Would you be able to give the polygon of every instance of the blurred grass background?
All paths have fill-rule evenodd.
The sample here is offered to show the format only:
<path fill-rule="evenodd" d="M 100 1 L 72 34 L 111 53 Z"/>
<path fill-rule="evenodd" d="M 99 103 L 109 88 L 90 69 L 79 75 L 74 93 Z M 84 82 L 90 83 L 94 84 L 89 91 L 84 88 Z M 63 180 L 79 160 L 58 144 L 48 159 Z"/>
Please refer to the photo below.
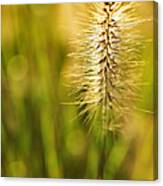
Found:
<path fill-rule="evenodd" d="M 73 4 L 60 4 L 54 5 L 2 5 L 2 50 L 1 54 L 2 64 L 2 161 L 2 176 L 31 177 L 70 178 L 96 178 L 97 174 L 99 153 L 99 145 L 96 140 L 90 137 L 79 119 L 73 119 L 77 113 L 76 107 L 72 106 L 64 106 L 61 102 L 70 100 L 66 88 L 63 84 L 61 74 L 68 62 L 67 55 L 69 52 L 69 40 L 76 30 L 74 24 L 72 23 L 75 18 L 73 13 L 78 10 L 79 5 Z M 154 178 L 154 153 L 154 115 L 141 112 L 135 112 L 134 116 L 126 126 L 127 130 L 126 139 L 117 141 L 108 159 L 105 168 L 105 179 L 145 179 L 150 180 Z M 139 107 L 152 111 L 154 110 L 153 105 L 153 43 L 148 43 L 144 51 L 143 56 L 147 62 L 144 71 L 144 81 L 148 81 L 148 85 L 143 89 L 142 94 L 143 99 Z M 153 3 L 142 3 L 142 9 L 139 10 L 143 17 L 151 17 L 153 13 Z M 148 38 L 153 38 L 153 23 L 151 21 L 146 25 L 141 27 L 142 35 Z"/>

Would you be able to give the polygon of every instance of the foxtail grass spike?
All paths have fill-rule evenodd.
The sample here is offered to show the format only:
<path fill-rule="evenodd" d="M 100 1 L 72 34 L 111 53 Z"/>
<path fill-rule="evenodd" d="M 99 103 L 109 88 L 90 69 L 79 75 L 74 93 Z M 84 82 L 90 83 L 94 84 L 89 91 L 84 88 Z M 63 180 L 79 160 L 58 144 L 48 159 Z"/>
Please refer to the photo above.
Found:
<path fill-rule="evenodd" d="M 71 66 L 68 76 L 71 77 L 71 89 L 76 101 L 73 103 L 79 106 L 78 107 L 80 112 L 79 115 L 84 117 L 84 122 L 89 124 L 90 132 L 96 130 L 96 133 L 104 135 L 108 131 L 116 132 L 122 129 L 128 115 L 132 111 L 135 101 L 139 100 L 140 98 L 139 90 L 141 89 L 142 81 L 142 74 L 144 63 L 141 55 L 143 47 L 143 37 L 138 31 L 138 26 L 147 20 L 140 19 L 136 11 L 136 4 L 132 2 L 107 2 L 103 3 L 88 4 L 89 8 L 79 16 L 80 31 L 76 35 L 72 43 L 74 47 L 74 52 L 69 55 L 74 62 L 73 66 Z"/>

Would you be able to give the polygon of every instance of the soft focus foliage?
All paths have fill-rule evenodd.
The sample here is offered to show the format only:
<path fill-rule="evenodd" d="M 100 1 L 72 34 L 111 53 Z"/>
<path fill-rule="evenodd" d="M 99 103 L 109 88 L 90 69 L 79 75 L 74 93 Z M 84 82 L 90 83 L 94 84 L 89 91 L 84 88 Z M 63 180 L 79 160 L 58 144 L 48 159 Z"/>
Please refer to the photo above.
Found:
<path fill-rule="evenodd" d="M 65 80 L 63 77 L 64 72 L 71 67 L 72 62 L 70 57 L 66 57 L 73 49 L 69 42 L 81 28 L 75 22 L 80 10 L 87 9 L 87 4 L 83 5 L 79 4 L 58 4 L 56 5 L 3 5 L 2 8 L 2 111 L 2 176 L 33 177 L 68 178 L 96 178 L 98 166 L 100 148 L 100 144 L 96 139 L 89 135 L 81 117 L 77 117 L 78 108 L 74 105 L 66 105 L 62 103 L 73 102 L 73 98 L 68 95 L 69 91 L 65 84 L 72 79 Z M 137 105 L 138 110 L 133 112 L 133 117 L 128 119 L 125 125 L 125 138 L 116 141 L 114 147 L 110 153 L 106 163 L 104 175 L 104 179 L 145 179 L 150 180 L 154 178 L 154 124 L 155 119 L 154 115 L 153 96 L 153 72 L 156 61 L 153 62 L 153 22 L 151 21 L 140 26 L 140 32 L 149 42 L 145 43 L 145 47 L 142 52 L 142 60 L 146 62 L 143 71 L 143 76 L 142 80 L 146 85 L 142 90 L 141 100 Z M 143 19 L 148 18 L 153 16 L 153 2 L 142 3 L 138 13 Z"/>

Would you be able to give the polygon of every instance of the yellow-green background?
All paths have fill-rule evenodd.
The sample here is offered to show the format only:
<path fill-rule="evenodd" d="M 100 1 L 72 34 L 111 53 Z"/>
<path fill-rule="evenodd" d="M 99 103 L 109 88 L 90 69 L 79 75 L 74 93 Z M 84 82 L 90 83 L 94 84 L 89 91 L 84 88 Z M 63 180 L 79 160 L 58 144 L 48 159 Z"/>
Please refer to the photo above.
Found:
<path fill-rule="evenodd" d="M 33 177 L 78 178 L 96 178 L 97 174 L 99 153 L 99 145 L 96 140 L 88 135 L 85 127 L 79 119 L 74 119 L 77 114 L 77 110 L 75 106 L 64 106 L 62 102 L 72 100 L 68 97 L 68 93 L 63 81 L 62 74 L 70 59 L 66 56 L 70 51 L 69 41 L 76 31 L 74 23 L 76 13 L 80 5 L 71 4 L 47 5 L 2 5 L 2 32 L 1 36 L 2 44 L 1 60 L 2 76 L 2 176 Z M 106 179 L 153 179 L 155 170 L 154 157 L 155 152 L 154 147 L 156 143 L 154 140 L 154 115 L 150 113 L 140 112 L 135 112 L 133 117 L 127 125 L 127 129 L 124 140 L 118 141 L 112 151 L 106 163 L 104 177 Z M 153 22 L 151 21 L 140 28 L 142 35 L 152 41 L 145 44 L 146 47 L 143 52 L 143 60 L 146 60 L 146 65 L 144 69 L 144 79 L 141 80 L 149 83 L 142 91 L 142 101 L 137 105 L 145 110 L 154 111 L 153 104 L 153 62 L 156 63 L 153 59 Z M 153 3 L 142 3 L 140 11 L 142 18 L 150 17 L 153 18 Z"/>

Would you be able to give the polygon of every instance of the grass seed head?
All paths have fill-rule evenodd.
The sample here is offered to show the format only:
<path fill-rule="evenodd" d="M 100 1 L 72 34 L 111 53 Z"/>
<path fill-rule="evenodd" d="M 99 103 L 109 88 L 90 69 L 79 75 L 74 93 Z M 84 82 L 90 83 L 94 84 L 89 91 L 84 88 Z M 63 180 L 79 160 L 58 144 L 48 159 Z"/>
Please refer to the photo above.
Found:
<path fill-rule="evenodd" d="M 80 116 L 84 116 L 84 122 L 89 123 L 90 131 L 94 131 L 102 136 L 108 131 L 112 131 L 115 133 L 121 130 L 126 121 L 129 113 L 133 109 L 135 101 L 139 99 L 139 90 L 141 86 L 142 79 L 142 71 L 144 64 L 141 54 L 142 53 L 143 41 L 142 35 L 138 31 L 138 26 L 145 21 L 140 19 L 136 12 L 136 4 L 132 2 L 107 2 L 103 3 L 87 4 L 88 8 L 88 11 L 83 12 L 79 19 L 80 29 L 72 43 L 76 46 L 70 57 L 74 60 L 74 64 L 68 74 L 71 78 L 71 87 L 75 100 L 74 104 L 78 105 Z"/>

